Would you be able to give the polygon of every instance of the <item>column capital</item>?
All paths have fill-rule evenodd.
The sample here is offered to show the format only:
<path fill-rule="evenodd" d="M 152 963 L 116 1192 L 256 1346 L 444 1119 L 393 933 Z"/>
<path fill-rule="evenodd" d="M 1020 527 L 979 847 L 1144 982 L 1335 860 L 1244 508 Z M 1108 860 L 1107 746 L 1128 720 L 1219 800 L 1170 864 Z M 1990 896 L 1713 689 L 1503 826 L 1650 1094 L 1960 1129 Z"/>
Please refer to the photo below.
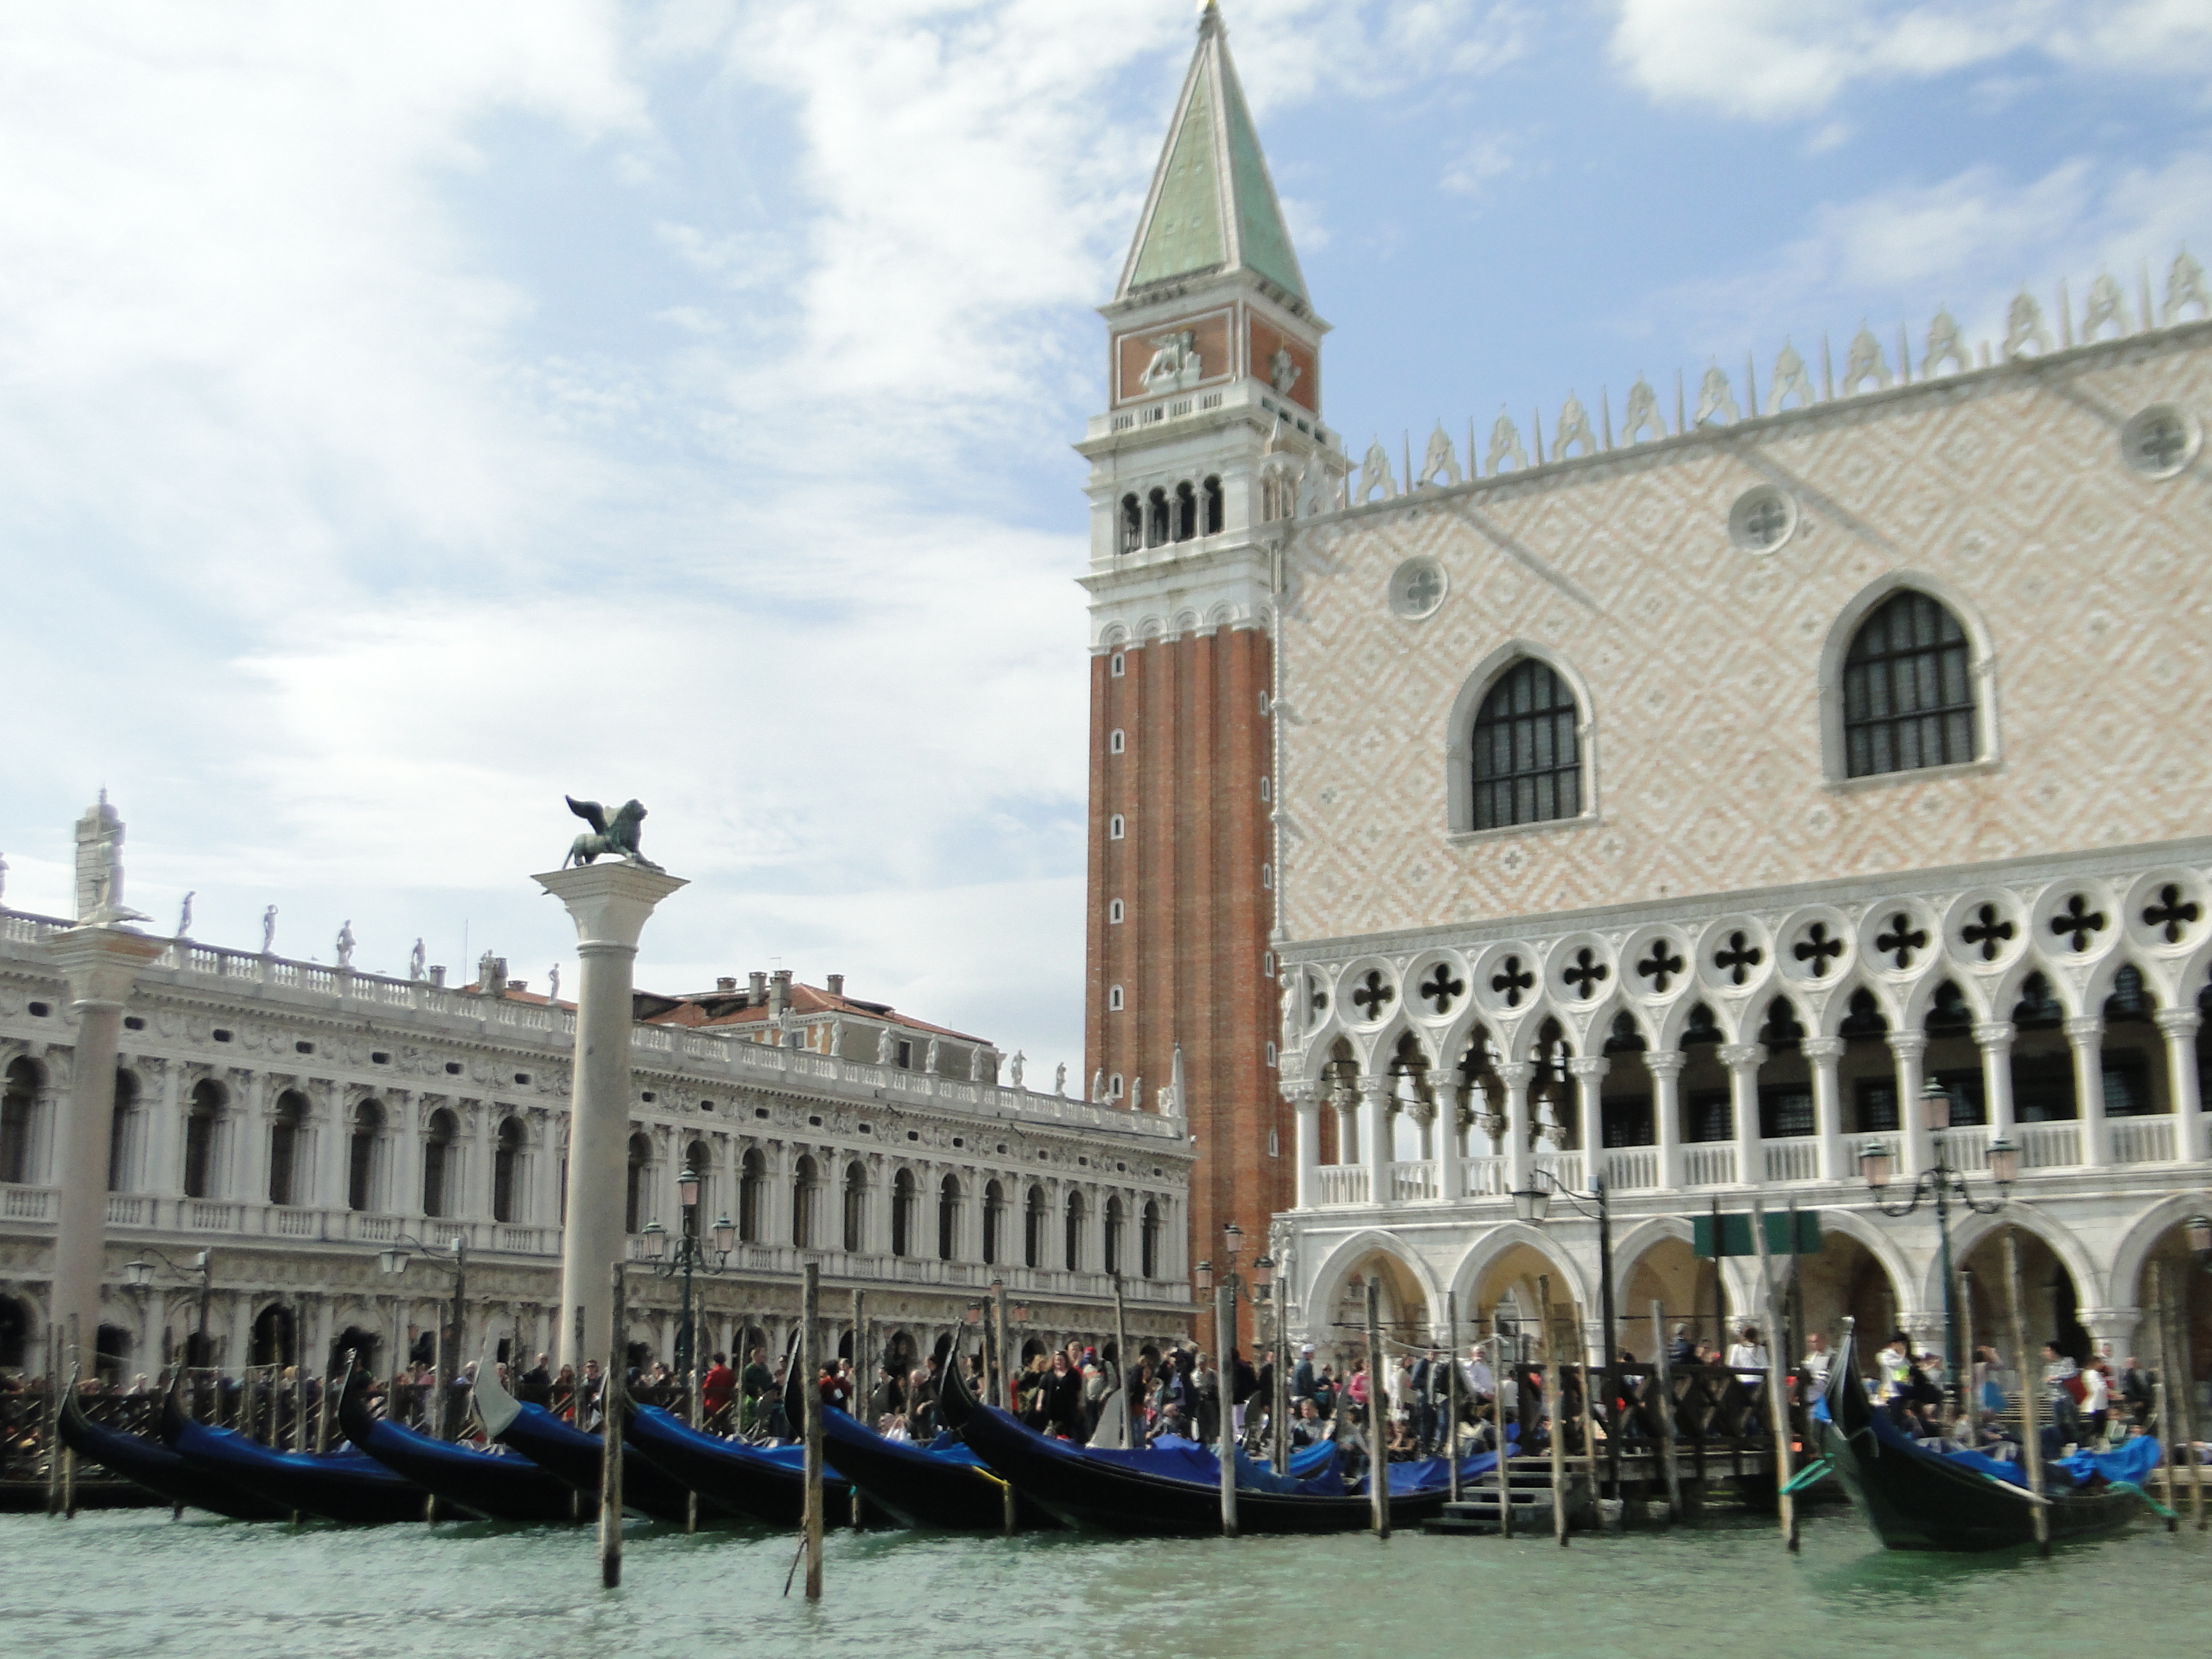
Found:
<path fill-rule="evenodd" d="M 1608 1074 L 1613 1067 L 1611 1059 L 1603 1056 L 1572 1057 L 1566 1065 L 1570 1073 L 1577 1078 L 1589 1077 L 1601 1079 Z"/>
<path fill-rule="evenodd" d="M 1984 1049 L 2008 1048 L 2015 1037 L 2015 1026 L 2008 1020 L 1977 1023 L 1972 1028 L 1972 1035 L 1977 1045 Z"/>
<path fill-rule="evenodd" d="M 2194 1036 L 2201 1028 L 2203 1020 L 2198 1010 L 2193 1007 L 2175 1007 L 2156 1011 L 2154 1018 L 2158 1029 L 2169 1037 L 2187 1037 Z"/>
<path fill-rule="evenodd" d="M 2069 1042 L 2075 1046 L 2086 1046 L 2100 1039 L 2104 1030 L 2104 1021 L 2100 1014 L 2067 1018 L 2063 1021 L 2062 1029 Z"/>
<path fill-rule="evenodd" d="M 1321 1091 L 1318 1083 L 1309 1081 L 1293 1081 L 1281 1084 L 1281 1091 L 1285 1098 L 1300 1113 L 1317 1110 Z"/>
<path fill-rule="evenodd" d="M 1929 1041 L 1924 1031 L 1893 1031 L 1887 1034 L 1886 1041 L 1893 1054 L 1899 1059 L 1917 1059 L 1924 1054 Z"/>
<path fill-rule="evenodd" d="M 81 926 L 57 933 L 49 943 L 52 959 L 68 979 L 74 1004 L 78 1006 L 121 1006 L 127 998 L 139 972 L 161 956 L 171 941 L 150 938 L 118 927 Z"/>
<path fill-rule="evenodd" d="M 1531 1062 L 1510 1060 L 1495 1066 L 1494 1069 L 1504 1083 L 1510 1088 L 1524 1088 L 1534 1074 L 1535 1067 Z"/>
<path fill-rule="evenodd" d="M 1642 1055 L 1643 1064 L 1655 1078 L 1677 1078 L 1686 1063 L 1687 1056 L 1679 1049 L 1672 1050 L 1645 1050 Z"/>
<path fill-rule="evenodd" d="M 1843 1038 L 1832 1036 L 1803 1038 L 1800 1042 L 1801 1052 L 1809 1060 L 1836 1060 L 1841 1057 L 1846 1046 Z"/>
<path fill-rule="evenodd" d="M 1756 1043 L 1743 1044 L 1724 1044 L 1719 1049 L 1719 1055 L 1725 1066 L 1731 1071 L 1754 1069 L 1766 1060 L 1766 1051 L 1763 1046 Z"/>
<path fill-rule="evenodd" d="M 1370 1103 L 1387 1101 L 1390 1079 L 1386 1076 L 1366 1075 L 1358 1079 L 1357 1086 L 1363 1101 Z"/>
<path fill-rule="evenodd" d="M 576 924 L 580 945 L 635 951 L 644 924 L 659 902 L 688 884 L 684 879 L 626 861 L 612 861 L 536 874 L 532 878 L 564 904 Z"/>

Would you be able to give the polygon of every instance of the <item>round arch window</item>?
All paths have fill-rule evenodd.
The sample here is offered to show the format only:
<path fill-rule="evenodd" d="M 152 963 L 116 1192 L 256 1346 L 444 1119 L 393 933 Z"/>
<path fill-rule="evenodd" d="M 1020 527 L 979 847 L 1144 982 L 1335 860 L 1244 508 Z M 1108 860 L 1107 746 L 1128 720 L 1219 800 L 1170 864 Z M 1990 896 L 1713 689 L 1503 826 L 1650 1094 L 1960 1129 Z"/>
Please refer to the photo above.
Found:
<path fill-rule="evenodd" d="M 1776 552 L 1791 538 L 1796 527 L 1798 517 L 1796 502 L 1788 493 L 1771 485 L 1761 485 L 1742 494 L 1731 508 L 1729 523 L 1729 537 L 1735 546 L 1746 551 L 1763 555 Z"/>
<path fill-rule="evenodd" d="M 1439 608 L 1449 590 L 1449 581 L 1440 565 L 1431 557 L 1418 556 L 1401 562 L 1389 581 L 1389 604 L 1393 613 L 1407 619 L 1420 619 L 1431 615 Z"/>
<path fill-rule="evenodd" d="M 2123 428 L 2120 442 L 2124 459 L 2130 470 L 2147 479 L 2163 479 L 2177 476 L 2194 459 L 2202 444 L 2202 426 L 2191 413 L 2169 402 L 2153 404 L 2138 412 Z"/>

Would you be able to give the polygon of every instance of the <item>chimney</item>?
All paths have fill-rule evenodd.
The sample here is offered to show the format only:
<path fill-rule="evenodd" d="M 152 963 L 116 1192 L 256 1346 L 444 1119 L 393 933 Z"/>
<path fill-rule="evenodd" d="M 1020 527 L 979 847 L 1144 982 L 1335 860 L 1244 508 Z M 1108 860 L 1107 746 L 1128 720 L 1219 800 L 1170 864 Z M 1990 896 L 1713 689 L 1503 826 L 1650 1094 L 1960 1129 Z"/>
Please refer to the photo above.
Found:
<path fill-rule="evenodd" d="M 734 976 L 719 976 L 716 981 L 716 987 L 718 993 L 726 994 L 736 993 L 737 981 Z"/>
<path fill-rule="evenodd" d="M 827 990 L 831 996 L 840 998 L 844 996 L 845 976 L 840 973 L 827 975 L 826 979 Z"/>
<path fill-rule="evenodd" d="M 446 983 L 447 969 L 445 965 L 432 965 L 428 969 L 429 981 L 434 988 L 443 988 Z"/>
<path fill-rule="evenodd" d="M 767 974 L 763 971 L 752 971 L 750 975 L 750 992 L 749 1006 L 764 1006 L 767 1003 Z"/>
<path fill-rule="evenodd" d="M 792 969 L 777 969 L 772 975 L 769 1005 L 772 1014 L 781 1016 L 789 1006 L 792 979 Z"/>

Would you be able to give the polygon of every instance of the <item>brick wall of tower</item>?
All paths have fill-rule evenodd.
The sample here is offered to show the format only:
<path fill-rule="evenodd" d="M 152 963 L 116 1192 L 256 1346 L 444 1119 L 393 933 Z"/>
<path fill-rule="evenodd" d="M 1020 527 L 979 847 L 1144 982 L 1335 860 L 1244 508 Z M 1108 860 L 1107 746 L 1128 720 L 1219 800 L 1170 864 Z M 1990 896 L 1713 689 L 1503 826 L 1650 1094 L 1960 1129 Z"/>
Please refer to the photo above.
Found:
<path fill-rule="evenodd" d="M 1271 722 L 1263 701 L 1271 684 L 1272 644 L 1263 629 L 1219 629 L 1126 648 L 1124 675 L 1111 674 L 1112 653 L 1093 656 L 1085 1066 L 1083 1080 L 1119 1073 L 1132 1088 L 1141 1075 L 1148 1108 L 1171 1073 L 1175 1043 L 1183 1045 L 1186 1109 L 1199 1157 L 1191 1176 L 1189 1258 L 1220 1260 L 1221 1228 L 1232 1218 L 1243 1228 L 1246 1264 L 1265 1250 L 1270 1216 L 1293 1202 L 1293 1132 L 1267 1054 L 1279 1025 L 1276 981 L 1263 972 L 1273 896 L 1263 886 L 1271 807 L 1261 791 L 1271 762 Z M 1127 826 L 1119 842 L 1108 832 L 1116 813 Z M 1110 1010 L 1109 990 L 1121 985 L 1125 1006 Z M 1114 898 L 1125 904 L 1124 921 L 1109 920 Z M 1111 733 L 1123 732 L 1125 752 L 1111 753 Z"/>

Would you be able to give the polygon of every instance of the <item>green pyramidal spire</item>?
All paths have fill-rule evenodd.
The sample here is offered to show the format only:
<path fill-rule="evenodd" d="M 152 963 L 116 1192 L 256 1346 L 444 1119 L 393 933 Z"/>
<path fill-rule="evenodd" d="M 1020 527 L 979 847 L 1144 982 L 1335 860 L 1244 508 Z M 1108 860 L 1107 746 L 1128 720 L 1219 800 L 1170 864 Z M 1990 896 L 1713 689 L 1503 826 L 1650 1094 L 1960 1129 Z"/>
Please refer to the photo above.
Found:
<path fill-rule="evenodd" d="M 1157 283 L 1215 270 L 1248 269 L 1300 301 L 1307 299 L 1303 279 L 1227 47 L 1225 29 L 1216 6 L 1209 0 L 1200 20 L 1199 39 L 1116 297 Z"/>

